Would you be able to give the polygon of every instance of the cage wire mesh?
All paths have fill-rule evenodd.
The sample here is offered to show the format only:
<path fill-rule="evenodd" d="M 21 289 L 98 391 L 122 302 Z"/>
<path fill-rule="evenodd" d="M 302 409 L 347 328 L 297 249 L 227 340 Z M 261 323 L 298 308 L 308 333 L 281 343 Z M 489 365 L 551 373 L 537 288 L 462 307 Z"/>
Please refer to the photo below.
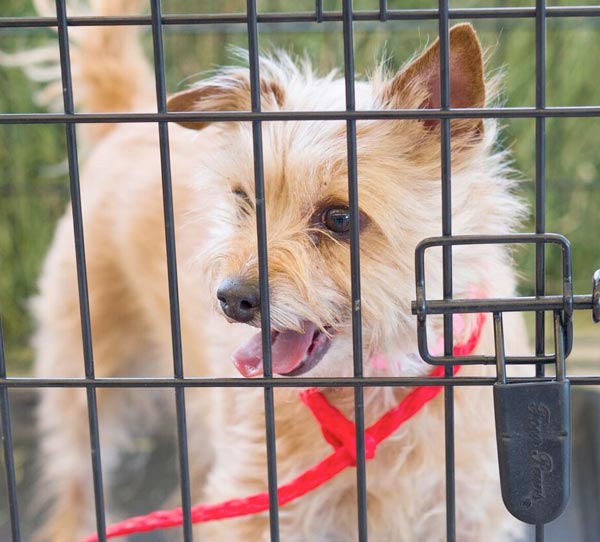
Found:
<path fill-rule="evenodd" d="M 0 336 L 0 406 L 3 442 L 6 499 L 1 507 L 4 537 L 15 542 L 29 539 L 31 530 L 23 518 L 25 506 L 22 456 L 16 453 L 20 419 L 18 390 L 79 387 L 86 390 L 96 523 L 99 540 L 106 540 L 107 516 L 101 463 L 103 455 L 99 429 L 97 389 L 102 388 L 166 388 L 174 391 L 180 500 L 183 511 L 183 540 L 193 540 L 188 432 L 195 430 L 186 424 L 186 394 L 191 388 L 224 387 L 256 387 L 264 390 L 270 538 L 279 541 L 274 390 L 279 386 L 351 387 L 354 391 L 356 438 L 357 537 L 360 542 L 368 541 L 364 387 L 372 386 L 444 385 L 446 538 L 456 540 L 455 478 L 454 387 L 465 385 L 493 385 L 496 378 L 467 378 L 453 375 L 453 314 L 460 312 L 494 312 L 517 311 L 533 313 L 535 355 L 518 361 L 536 364 L 536 376 L 544 380 L 546 365 L 555 362 L 556 352 L 547 353 L 547 314 L 558 311 L 563 315 L 567 355 L 575 342 L 570 327 L 577 311 L 589 312 L 598 302 L 596 293 L 573 294 L 570 267 L 547 253 L 547 244 L 557 240 L 548 234 L 548 201 L 558 183 L 547 191 L 547 125 L 556 119 L 586 121 L 599 132 L 600 97 L 592 95 L 591 103 L 565 104 L 547 83 L 549 70 L 554 70 L 557 59 L 547 60 L 547 38 L 550 26 L 575 21 L 597 32 L 600 6 L 548 5 L 542 0 L 533 5 L 500 5 L 492 7 L 476 2 L 428 2 L 331 2 L 317 0 L 292 6 L 281 2 L 226 2 L 200 6 L 150 0 L 150 15 L 101 17 L 69 14 L 64 0 L 56 0 L 56 14 L 43 17 L 20 12 L 16 4 L 0 16 L 0 30 L 7 40 L 48 27 L 56 31 L 55 39 L 60 58 L 63 113 L 16 112 L 8 106 L 0 114 L 1 128 L 16 130 L 26 124 L 29 133 L 50 125 L 61 131 L 68 160 L 68 177 L 75 241 L 84 366 L 84 378 L 36 378 L 24 375 L 21 364 L 10 374 L 11 360 L 8 336 Z M 305 119 L 344 121 L 346 126 L 352 291 L 353 376 L 345 379 L 302 377 L 293 381 L 274 378 L 271 356 L 269 284 L 262 135 L 263 123 Z M 210 379 L 186 376 L 182 345 L 168 126 L 173 121 L 246 121 L 252 124 L 264 378 L 248 380 L 224 378 Z M 425 319 L 432 314 L 444 315 L 444 354 L 428 360 L 446 366 L 443 379 L 364 377 L 361 323 L 360 237 L 356 134 L 357 121 L 368 119 L 440 119 L 442 214 L 438 239 L 430 242 L 443 250 L 443 300 L 429 300 L 419 286 L 424 280 L 424 268 L 418 272 L 416 301 L 412 308 L 422 324 L 419 332 L 426 333 Z M 85 240 L 79 174 L 78 124 L 153 123 L 159 134 L 173 366 L 172 377 L 98 378 L 95 372 L 86 269 Z M 452 213 L 450 119 L 497 118 L 534 127 L 534 140 L 532 169 L 534 234 L 483 239 L 453 236 Z M 102 25 L 140 25 L 148 30 L 148 51 L 153 60 L 156 91 L 155 112 L 83 113 L 76 111 L 70 52 L 70 34 L 75 28 Z M 535 52 L 531 59 L 520 59 L 534 74 L 533 104 L 521 102 L 466 111 L 450 108 L 449 28 L 457 20 L 472 21 L 499 35 L 504 24 L 519 24 L 519 31 L 527 32 Z M 387 28 L 384 39 L 419 26 L 440 38 L 440 108 L 431 110 L 357 111 L 355 92 L 357 49 L 375 50 L 382 40 L 372 44 L 364 37 Z M 320 33 L 326 62 L 343 65 L 346 106 L 341 112 L 261 112 L 259 38 L 278 42 L 281 34 L 290 35 L 287 46 L 300 34 Z M 223 42 L 247 47 L 250 73 L 251 110 L 247 112 L 167 113 L 167 97 L 169 42 L 180 34 L 202 42 L 202 47 L 213 47 L 216 62 L 225 63 Z M 470 303 L 453 299 L 452 250 L 457 244 L 483 243 L 527 243 L 533 247 L 534 295 Z M 582 191 L 585 200 L 599 183 L 598 164 L 582 158 L 580 164 L 586 185 Z M 568 375 L 573 386 L 600 385 L 600 372 L 589 376 Z M 589 281 L 594 268 L 578 270 L 574 280 Z M 533 535 L 538 542 L 545 539 L 545 525 L 537 525 Z M 552 267 L 551 287 L 560 286 L 559 293 L 548 295 L 548 267 Z M 586 247 L 598 263 L 598 244 Z M 598 539 L 598 531 L 581 536 L 587 542 Z M 498 50 L 512 46 L 507 40 L 498 39 Z M 563 243 L 563 257 L 570 261 L 570 247 Z M 495 357 L 476 360 L 472 363 L 495 363 Z M 310 40 L 302 43 L 311 55 L 314 48 Z M 599 485 L 590 490 L 598 505 Z M 411 44 L 423 41 L 412 33 Z M 427 351 L 427 338 L 421 337 L 423 350 Z M 4 92 L 9 95 L 15 90 L 7 85 Z M 361 70 L 367 55 L 361 52 Z M 509 76 L 516 66 L 507 65 Z M 551 529 L 546 539 L 555 540 Z M 570 67 L 562 64 L 561 73 Z"/>

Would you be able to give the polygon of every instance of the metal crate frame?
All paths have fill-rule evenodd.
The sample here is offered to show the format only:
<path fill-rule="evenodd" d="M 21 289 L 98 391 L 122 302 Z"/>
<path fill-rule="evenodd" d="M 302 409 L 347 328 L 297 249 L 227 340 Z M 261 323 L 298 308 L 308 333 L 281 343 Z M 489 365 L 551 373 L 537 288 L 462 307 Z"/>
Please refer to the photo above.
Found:
<path fill-rule="evenodd" d="M 56 0 L 57 17 L 0 17 L 0 28 L 56 27 L 58 31 L 64 104 L 64 114 L 0 114 L 1 124 L 64 124 L 67 145 L 85 369 L 85 379 L 45 379 L 8 377 L 0 328 L 0 415 L 13 542 L 21 542 L 8 394 L 14 388 L 70 387 L 86 388 L 87 395 L 98 540 L 107 540 L 96 397 L 97 388 L 165 387 L 175 391 L 184 541 L 193 541 L 187 439 L 185 389 L 192 387 L 264 387 L 271 541 L 279 542 L 273 391 L 275 387 L 342 386 L 354 388 L 357 448 L 358 542 L 367 542 L 366 487 L 363 386 L 387 386 L 444 385 L 445 409 L 447 541 L 455 542 L 454 435 L 453 386 L 492 385 L 496 379 L 453 376 L 452 313 L 460 312 L 530 310 L 536 313 L 535 358 L 519 361 L 537 364 L 537 377 L 544 378 L 545 363 L 554 362 L 554 355 L 545 354 L 544 311 L 562 311 L 567 323 L 574 309 L 593 309 L 600 316 L 598 290 L 589 296 L 574 296 L 567 285 L 562 296 L 545 296 L 545 243 L 558 242 L 563 250 L 565 284 L 570 282 L 570 251 L 567 240 L 546 233 L 545 120 L 552 117 L 600 117 L 600 106 L 572 107 L 547 107 L 545 96 L 546 23 L 548 18 L 600 17 L 600 6 L 570 7 L 547 7 L 545 0 L 537 0 L 533 8 L 479 8 L 449 9 L 448 0 L 440 0 L 438 9 L 389 9 L 386 0 L 379 0 L 379 10 L 353 11 L 352 0 L 342 0 L 342 11 L 325 11 L 322 0 L 316 0 L 314 12 L 257 13 L 256 0 L 247 0 L 246 14 L 162 15 L 160 0 L 150 0 L 151 16 L 120 17 L 68 16 L 64 0 Z M 274 379 L 271 364 L 268 270 L 261 132 L 263 121 L 308 120 L 345 120 L 347 125 L 348 187 L 351 212 L 351 246 L 354 376 L 350 378 L 314 378 Z M 264 358 L 264 377 L 250 380 L 185 378 L 180 333 L 177 274 L 169 156 L 168 122 L 180 121 L 230 122 L 244 120 L 253 123 L 262 331 Z M 88 298 L 77 149 L 76 127 L 77 123 L 140 122 L 156 124 L 159 132 L 173 353 L 173 378 L 95 378 Z M 362 367 L 358 198 L 356 159 L 356 121 L 364 119 L 441 119 L 442 237 L 424 242 L 417 251 L 417 296 L 412 308 L 419 321 L 421 353 L 430 362 L 446 365 L 444 378 L 420 378 L 364 377 Z M 450 118 L 534 118 L 536 126 L 535 234 L 489 239 L 452 236 L 450 149 Z M 354 89 L 353 21 L 438 20 L 441 51 L 441 109 L 420 110 L 356 111 Z M 536 88 L 535 107 L 450 109 L 449 92 L 449 22 L 453 19 L 498 19 L 503 18 L 535 18 Z M 264 112 L 260 111 L 258 45 L 259 23 L 319 23 L 329 21 L 341 22 L 343 31 L 346 112 Z M 165 25 L 217 25 L 225 23 L 247 25 L 251 88 L 251 112 L 167 113 L 162 33 Z M 157 113 L 91 114 L 75 113 L 69 51 L 69 27 L 96 25 L 150 25 L 154 47 Z M 527 242 L 536 244 L 536 279 L 535 298 L 457 301 L 452 299 L 452 245 L 484 242 Z M 432 245 L 443 246 L 443 301 L 427 301 L 424 290 L 423 251 Z M 444 314 L 444 356 L 432 357 L 427 351 L 424 321 L 428 314 Z M 600 376 L 570 378 L 575 385 L 600 385 Z M 544 525 L 536 526 L 536 542 L 544 541 Z M 477 363 L 495 363 L 493 358 L 472 360 Z M 571 348 L 567 326 L 567 352 Z"/>

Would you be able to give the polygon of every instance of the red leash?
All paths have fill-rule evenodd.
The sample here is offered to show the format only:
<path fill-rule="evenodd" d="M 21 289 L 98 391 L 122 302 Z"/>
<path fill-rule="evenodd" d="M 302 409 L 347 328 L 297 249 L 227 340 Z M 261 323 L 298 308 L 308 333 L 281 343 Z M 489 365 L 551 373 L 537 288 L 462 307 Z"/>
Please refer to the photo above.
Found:
<path fill-rule="evenodd" d="M 316 388 L 310 388 L 300 394 L 302 401 L 306 404 L 321 427 L 324 438 L 335 449 L 332 454 L 288 483 L 278 487 L 278 504 L 283 506 L 319 487 L 347 468 L 356 465 L 356 439 L 355 424 L 344 416 L 337 408 L 330 404 L 325 395 Z M 394 432 L 406 421 L 415 415 L 441 392 L 443 386 L 420 386 L 414 388 L 399 404 L 387 412 L 375 423 L 365 430 L 365 457 L 368 461 L 375 456 L 377 446 Z M 269 510 L 269 495 L 265 492 L 244 498 L 234 499 L 214 504 L 204 504 L 196 506 L 191 509 L 192 524 L 244 516 L 263 512 Z M 183 513 L 181 508 L 170 510 L 155 511 L 147 515 L 134 517 L 109 526 L 106 531 L 106 539 L 123 536 L 128 534 L 145 532 L 182 525 Z M 478 314 L 475 327 L 466 342 L 454 347 L 454 355 L 463 356 L 471 354 L 479 342 L 485 318 L 485 314 Z M 439 377 L 444 375 L 444 366 L 436 366 L 428 376 Z M 98 534 L 87 536 L 82 542 L 98 542 Z M 456 373 L 461 367 L 455 366 Z"/>

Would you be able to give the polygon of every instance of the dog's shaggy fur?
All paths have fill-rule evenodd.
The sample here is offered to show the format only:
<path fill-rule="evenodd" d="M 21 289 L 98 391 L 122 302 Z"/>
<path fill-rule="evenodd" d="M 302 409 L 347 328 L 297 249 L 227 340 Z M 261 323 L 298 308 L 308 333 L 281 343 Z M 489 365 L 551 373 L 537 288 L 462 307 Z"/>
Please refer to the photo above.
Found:
<path fill-rule="evenodd" d="M 156 125 L 82 125 L 81 135 L 88 149 L 81 173 L 91 317 L 96 376 L 169 375 L 172 361 L 158 139 Z M 345 235 L 330 228 L 326 211 L 348 207 L 345 121 L 288 121 L 263 123 L 263 138 L 272 325 L 275 331 L 296 339 L 312 323 L 320 340 L 332 342 L 322 359 L 308 375 L 352 375 L 349 243 Z M 258 278 L 251 123 L 196 123 L 169 125 L 185 371 L 186 376 L 235 376 L 231 353 L 247 358 L 257 328 L 227 321 L 220 309 L 215 292 L 227 279 L 254 285 Z M 366 374 L 424 375 L 431 369 L 418 357 L 410 300 L 414 298 L 414 248 L 422 238 L 440 234 L 440 127 L 437 121 L 373 120 L 357 122 L 358 182 L 361 213 L 361 270 L 364 357 Z M 381 445 L 376 458 L 367 465 L 369 534 L 373 542 L 445 541 L 443 402 L 441 395 Z M 259 390 L 187 390 L 194 499 L 214 502 L 266 490 L 263 393 Z M 48 483 L 43 489 L 51 505 L 45 531 L 50 542 L 70 542 L 93 529 L 85 391 L 47 388 L 42 393 L 38 422 L 43 435 L 40 452 Z M 519 529 L 501 504 L 489 388 L 456 389 L 456 439 L 457 539 L 462 542 L 513 540 Z M 513 231 L 523 208 L 511 193 L 504 156 L 494 151 L 495 121 L 452 121 L 452 172 L 454 233 L 498 234 Z M 81 111 L 151 110 L 155 106 L 152 73 L 132 27 L 72 28 L 75 93 Z M 70 211 L 60 222 L 40 280 L 40 293 L 35 302 L 37 377 L 81 376 L 83 371 L 81 329 Z M 355 472 L 350 468 L 325 486 L 281 509 L 282 542 L 352 541 L 356 538 Z M 344 111 L 344 81 L 333 74 L 322 78 L 282 54 L 261 63 L 261 102 L 264 111 Z M 439 107 L 439 47 L 437 43 L 394 75 L 381 69 L 369 80 L 355 83 L 358 110 Z M 287 481 L 331 452 L 295 389 L 275 390 L 278 480 Z M 460 298 L 474 291 L 496 297 L 514 295 L 515 280 L 510 259 L 503 246 L 454 249 L 454 292 Z M 472 26 L 462 24 L 450 29 L 452 107 L 483 107 L 486 95 L 481 49 Z M 226 69 L 171 98 L 169 106 L 172 111 L 248 110 L 250 102 L 248 69 Z M 104 469 L 108 482 L 130 435 L 126 422 L 133 410 L 141 411 L 150 425 L 157 417 L 153 405 L 120 402 L 109 391 L 98 389 Z M 268 515 L 261 514 L 247 518 L 212 523 L 198 528 L 205 541 L 268 541 Z M 406 388 L 366 388 L 366 423 L 372 422 L 408 392 Z M 433 251 L 428 260 L 428 295 L 441 298 L 441 253 Z M 512 349 L 524 353 L 527 341 L 520 320 L 510 315 L 505 318 Z M 326 389 L 331 402 L 352 418 L 353 389 Z M 93 1 L 97 14 L 123 14 L 137 3 L 123 0 Z M 477 352 L 493 352 L 492 322 L 488 319 Z M 297 367 L 297 362 L 274 358 L 275 371 Z M 385 367 L 368 363 L 376 352 L 388 360 Z M 468 317 L 458 342 L 468 334 L 472 320 Z M 472 367 L 463 374 L 482 374 L 483 369 Z M 430 333 L 439 338 L 439 325 L 432 325 Z M 260 324 L 256 310 L 248 323 Z M 45 88 L 49 99 L 57 86 Z"/>

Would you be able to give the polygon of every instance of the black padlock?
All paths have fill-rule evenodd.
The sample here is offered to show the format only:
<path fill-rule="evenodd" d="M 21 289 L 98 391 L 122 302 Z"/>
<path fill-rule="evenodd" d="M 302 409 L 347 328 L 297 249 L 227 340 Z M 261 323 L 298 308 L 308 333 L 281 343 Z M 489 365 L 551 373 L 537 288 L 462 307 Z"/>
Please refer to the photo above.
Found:
<path fill-rule="evenodd" d="M 504 345 L 501 314 L 494 314 L 498 376 L 499 382 L 494 385 L 494 400 L 498 454 L 502 495 L 505 505 L 512 515 L 526 523 L 539 525 L 552 521 L 564 511 L 570 495 L 571 446 L 570 421 L 570 382 L 565 378 L 564 333 L 560 314 L 556 312 L 554 329 L 556 348 L 556 380 L 518 383 L 507 383 L 505 370 Z"/>

